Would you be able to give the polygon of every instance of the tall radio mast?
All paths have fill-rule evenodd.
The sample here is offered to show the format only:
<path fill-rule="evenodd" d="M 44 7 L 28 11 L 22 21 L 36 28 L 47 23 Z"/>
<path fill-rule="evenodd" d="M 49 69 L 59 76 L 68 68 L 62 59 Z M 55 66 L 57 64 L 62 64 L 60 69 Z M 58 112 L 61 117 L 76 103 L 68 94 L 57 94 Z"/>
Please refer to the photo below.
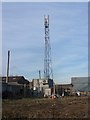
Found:
<path fill-rule="evenodd" d="M 48 16 L 44 16 L 44 20 L 45 32 L 45 52 L 44 65 L 44 78 L 47 79 L 53 79 L 52 66 L 51 53 L 50 39 L 49 34 L 49 14 Z"/>

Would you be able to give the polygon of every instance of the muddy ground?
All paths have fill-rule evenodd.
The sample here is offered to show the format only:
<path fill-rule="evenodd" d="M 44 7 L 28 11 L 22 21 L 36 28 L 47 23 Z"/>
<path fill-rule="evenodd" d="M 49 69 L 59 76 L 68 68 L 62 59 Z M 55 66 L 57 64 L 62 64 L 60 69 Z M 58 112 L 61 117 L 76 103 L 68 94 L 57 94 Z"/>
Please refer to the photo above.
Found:
<path fill-rule="evenodd" d="M 6 99 L 8 100 L 2 100 L 2 117 L 3 119 L 8 118 L 8 119 L 13 118 L 23 118 L 21 119 L 26 118 L 88 118 L 89 116 L 89 100 L 90 98 L 89 98 L 86 96 L 82 97 L 66 97 L 54 99 L 54 101 L 50 98 L 36 99 L 26 98 L 15 100 Z"/>

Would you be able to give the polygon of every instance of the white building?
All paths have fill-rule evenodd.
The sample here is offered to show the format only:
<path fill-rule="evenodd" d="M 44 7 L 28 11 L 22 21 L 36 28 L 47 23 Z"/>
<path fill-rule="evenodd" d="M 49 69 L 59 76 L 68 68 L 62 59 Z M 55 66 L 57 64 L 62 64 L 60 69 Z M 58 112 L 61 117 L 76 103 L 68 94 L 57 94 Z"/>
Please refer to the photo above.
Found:
<path fill-rule="evenodd" d="M 53 80 L 51 79 L 46 80 L 44 79 L 34 79 L 32 80 L 33 88 L 34 92 L 35 90 L 35 95 L 37 90 L 37 94 L 40 93 L 41 93 L 45 96 L 46 95 L 51 95 L 52 94 L 53 86 Z"/>

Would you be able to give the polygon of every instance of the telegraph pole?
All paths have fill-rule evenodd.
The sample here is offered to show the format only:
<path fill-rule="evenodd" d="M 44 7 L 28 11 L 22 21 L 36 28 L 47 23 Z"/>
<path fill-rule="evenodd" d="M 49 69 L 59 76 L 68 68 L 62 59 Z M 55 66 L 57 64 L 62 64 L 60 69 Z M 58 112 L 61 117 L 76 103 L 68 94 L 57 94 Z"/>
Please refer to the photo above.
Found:
<path fill-rule="evenodd" d="M 6 76 L 6 83 L 8 83 L 9 71 L 9 67 L 10 55 L 10 50 L 8 50 L 8 54 L 7 63 L 7 69 L 6 73 L 7 71 Z"/>

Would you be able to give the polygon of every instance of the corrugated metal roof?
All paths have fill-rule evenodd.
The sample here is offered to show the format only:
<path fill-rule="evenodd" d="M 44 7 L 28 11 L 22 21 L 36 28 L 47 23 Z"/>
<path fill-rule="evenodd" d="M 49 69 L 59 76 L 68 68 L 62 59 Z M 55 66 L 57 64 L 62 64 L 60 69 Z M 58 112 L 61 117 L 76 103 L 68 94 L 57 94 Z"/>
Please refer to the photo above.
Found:
<path fill-rule="evenodd" d="M 9 84 L 11 82 L 17 82 L 19 84 L 29 84 L 29 81 L 27 80 L 22 76 L 9 76 L 8 79 Z M 6 81 L 6 77 L 1 77 L 3 83 L 7 82 Z"/>

